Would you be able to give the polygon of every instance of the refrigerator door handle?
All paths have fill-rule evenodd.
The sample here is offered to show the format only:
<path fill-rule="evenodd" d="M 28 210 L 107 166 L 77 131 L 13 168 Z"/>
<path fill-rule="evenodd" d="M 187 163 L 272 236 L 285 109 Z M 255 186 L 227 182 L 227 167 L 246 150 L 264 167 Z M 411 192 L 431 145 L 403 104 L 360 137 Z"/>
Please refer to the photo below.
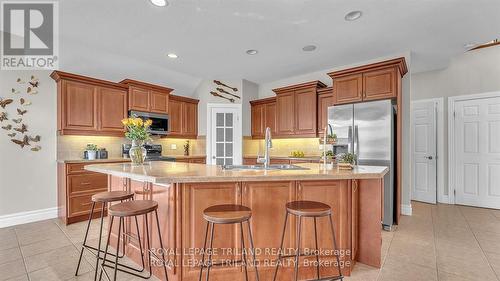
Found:
<path fill-rule="evenodd" d="M 355 164 L 359 164 L 356 162 L 358 162 L 357 158 L 359 155 L 359 150 L 360 152 L 359 145 L 359 132 L 358 125 L 355 125 L 354 128 L 354 149 L 355 149 L 353 153 L 355 154 Z"/>
<path fill-rule="evenodd" d="M 354 153 L 354 146 L 353 148 L 354 143 L 353 128 L 352 126 L 349 126 L 348 133 L 348 152 L 353 153 Z"/>

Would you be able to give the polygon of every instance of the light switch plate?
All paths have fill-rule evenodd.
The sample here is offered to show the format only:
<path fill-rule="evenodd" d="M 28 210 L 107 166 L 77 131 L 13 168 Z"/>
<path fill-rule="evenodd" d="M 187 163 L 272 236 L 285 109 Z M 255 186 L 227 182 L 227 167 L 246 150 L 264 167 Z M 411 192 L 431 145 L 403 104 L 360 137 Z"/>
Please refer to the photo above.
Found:
<path fill-rule="evenodd" d="M 170 148 L 173 150 L 176 150 L 177 149 L 177 145 L 175 144 L 171 144 Z"/>

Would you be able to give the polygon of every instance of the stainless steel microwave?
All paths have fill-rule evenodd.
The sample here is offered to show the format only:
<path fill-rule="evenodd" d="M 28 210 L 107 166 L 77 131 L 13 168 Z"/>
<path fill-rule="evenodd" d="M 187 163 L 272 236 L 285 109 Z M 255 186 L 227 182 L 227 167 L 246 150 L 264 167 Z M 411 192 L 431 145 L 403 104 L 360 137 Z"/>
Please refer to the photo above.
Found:
<path fill-rule="evenodd" d="M 135 111 L 130 111 L 128 115 L 132 117 L 136 117 L 140 118 L 144 120 L 152 120 L 152 124 L 149 131 L 152 135 L 167 135 L 169 131 L 169 116 L 165 114 L 161 114 L 145 112 Z"/>

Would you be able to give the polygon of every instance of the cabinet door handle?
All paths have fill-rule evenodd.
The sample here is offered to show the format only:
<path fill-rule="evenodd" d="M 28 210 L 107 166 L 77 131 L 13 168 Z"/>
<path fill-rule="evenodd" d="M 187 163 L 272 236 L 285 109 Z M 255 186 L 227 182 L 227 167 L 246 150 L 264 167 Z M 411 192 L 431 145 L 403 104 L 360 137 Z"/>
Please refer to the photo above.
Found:
<path fill-rule="evenodd" d="M 82 182 L 81 185 L 89 185 L 92 183 L 88 182 Z"/>

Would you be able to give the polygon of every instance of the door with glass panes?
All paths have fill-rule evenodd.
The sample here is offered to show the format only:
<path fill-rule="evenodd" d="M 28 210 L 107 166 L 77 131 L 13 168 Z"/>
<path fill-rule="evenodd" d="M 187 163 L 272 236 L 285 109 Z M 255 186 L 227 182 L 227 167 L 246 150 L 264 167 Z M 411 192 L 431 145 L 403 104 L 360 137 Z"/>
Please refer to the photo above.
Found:
<path fill-rule="evenodd" d="M 238 130 L 241 130 L 238 125 L 239 123 L 238 110 L 234 108 L 212 108 L 211 117 L 211 135 L 210 133 L 211 151 L 210 164 L 221 165 L 232 165 L 237 164 L 238 155 L 241 154 L 241 142 L 239 141 Z"/>

